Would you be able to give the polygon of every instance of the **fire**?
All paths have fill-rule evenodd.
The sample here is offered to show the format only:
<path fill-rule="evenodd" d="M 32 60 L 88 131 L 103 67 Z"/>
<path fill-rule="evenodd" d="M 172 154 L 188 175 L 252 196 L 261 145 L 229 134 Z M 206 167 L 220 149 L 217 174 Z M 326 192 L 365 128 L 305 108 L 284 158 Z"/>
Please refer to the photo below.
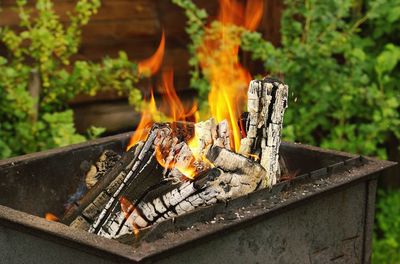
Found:
<path fill-rule="evenodd" d="M 197 105 L 198 104 L 194 103 L 191 109 L 186 112 L 183 104 L 179 98 L 174 87 L 174 75 L 172 69 L 165 69 L 162 74 L 162 89 L 164 94 L 163 98 L 164 104 L 164 113 L 167 113 L 170 118 L 172 122 L 181 121 L 186 121 L 186 119 L 194 115 L 197 110 Z"/>
<path fill-rule="evenodd" d="M 151 92 L 151 97 L 147 107 L 142 112 L 142 116 L 135 132 L 131 138 L 126 150 L 128 150 L 138 142 L 138 141 L 145 140 L 148 134 L 148 130 L 153 123 L 153 122 L 166 121 L 172 122 L 183 121 L 187 121 L 187 119 L 193 116 L 197 116 L 197 104 L 194 104 L 190 110 L 186 111 L 184 106 L 177 94 L 173 82 L 173 72 L 171 69 L 167 69 L 162 72 L 162 80 L 161 91 L 163 95 L 163 99 L 164 103 L 161 112 L 157 107 L 154 97 L 153 92 Z M 160 165 L 169 169 L 175 167 L 186 177 L 190 179 L 194 178 L 196 171 L 193 166 L 185 167 L 180 167 L 176 164 L 172 163 L 167 166 L 165 160 L 166 158 L 160 149 L 156 149 L 156 157 Z"/>
<path fill-rule="evenodd" d="M 242 1 L 234 0 L 220 0 L 220 10 L 217 19 L 217 23 L 212 23 L 205 31 L 203 42 L 197 51 L 201 66 L 205 75 L 209 79 L 211 87 L 208 99 L 210 110 L 210 115 L 219 122 L 225 119 L 228 121 L 231 129 L 231 145 L 237 152 L 240 146 L 241 132 L 238 123 L 241 111 L 241 106 L 245 105 L 245 101 L 248 83 L 251 79 L 251 74 L 239 63 L 239 56 L 240 36 L 242 31 L 240 27 L 250 30 L 255 30 L 260 22 L 262 17 L 263 7 L 263 0 L 248 0 L 244 6 Z"/>
<path fill-rule="evenodd" d="M 211 23 L 205 30 L 202 42 L 196 52 L 204 75 L 209 81 L 211 88 L 208 98 L 209 114 L 219 122 L 227 120 L 230 127 L 231 147 L 237 151 L 239 150 L 242 133 L 238 123 L 246 98 L 247 86 L 251 79 L 250 73 L 239 62 L 239 49 L 241 41 L 241 35 L 244 29 L 255 30 L 258 26 L 261 20 L 263 12 L 263 0 L 248 0 L 245 4 L 239 0 L 220 0 L 220 10 L 215 23 Z M 173 81 L 173 72 L 170 68 L 162 72 L 162 90 L 164 106 L 161 111 L 169 117 L 163 121 L 175 122 L 180 121 L 187 121 L 189 116 L 195 116 L 195 121 L 198 121 L 197 105 L 186 111 L 174 88 Z M 148 134 L 146 130 L 155 120 L 155 116 L 161 112 L 157 108 L 152 94 L 148 109 L 144 109 L 141 120 L 134 135 L 131 139 L 128 149 L 140 140 L 144 140 Z M 150 71 L 152 75 L 159 70 L 164 53 L 165 43 L 165 36 L 163 32 L 159 47 L 152 57 L 139 63 L 139 73 Z M 197 173 L 193 165 L 183 168 L 173 162 L 165 162 L 169 153 L 156 147 L 156 157 L 160 165 L 168 169 L 176 168 L 188 178 L 193 179 Z M 194 160 L 208 161 L 198 153 L 199 144 L 198 140 L 196 135 L 187 143 L 194 156 Z"/>
<path fill-rule="evenodd" d="M 199 139 L 197 135 L 195 134 L 187 143 L 194 156 L 197 160 L 201 158 L 200 156 L 199 149 L 200 148 L 199 143 Z"/>
<path fill-rule="evenodd" d="M 147 59 L 143 60 L 138 63 L 138 70 L 139 74 L 148 75 L 153 76 L 160 68 L 163 60 L 165 48 L 165 35 L 163 30 L 160 43 L 156 51 L 152 56 Z"/>
<path fill-rule="evenodd" d="M 217 20 L 226 25 L 231 24 L 243 27 L 249 30 L 253 31 L 257 28 L 261 21 L 263 13 L 263 0 L 248 0 L 244 6 L 243 1 L 235 0 L 219 0 L 220 8 Z"/>
<path fill-rule="evenodd" d="M 124 214 L 125 215 L 125 219 L 128 219 L 129 217 L 135 209 L 134 205 L 126 198 L 122 196 L 119 199 L 121 210 Z M 133 232 L 136 238 L 138 237 L 139 233 L 139 227 L 133 222 L 132 221 L 132 226 Z"/>
<path fill-rule="evenodd" d="M 164 113 L 168 113 L 171 122 L 184 121 L 193 116 L 197 117 L 197 104 L 195 103 L 189 111 L 185 111 L 183 104 L 179 98 L 174 87 L 173 76 L 173 71 L 170 69 L 165 69 L 162 74 L 162 84 L 164 107 Z M 156 158 L 159 164 L 163 167 L 169 169 L 175 168 L 179 170 L 184 176 L 190 179 L 194 179 L 196 174 L 196 170 L 194 166 L 190 165 L 186 167 L 180 166 L 174 162 L 167 164 L 165 160 L 168 153 L 165 154 L 161 149 L 157 147 L 156 150 Z"/>
<path fill-rule="evenodd" d="M 264 1 L 262 0 L 255 0 L 251 1 L 248 1 L 245 12 L 245 18 L 244 27 L 251 31 L 252 31 L 256 30 L 261 21 L 263 14 Z"/>
<path fill-rule="evenodd" d="M 162 84 L 161 88 L 163 95 L 163 99 L 164 103 L 162 109 L 162 111 L 158 109 L 154 97 L 153 91 L 151 90 L 150 102 L 144 104 L 147 107 L 143 107 L 141 119 L 133 135 L 130 139 L 127 149 L 128 150 L 133 146 L 139 141 L 146 139 L 148 130 L 154 122 L 169 121 L 167 122 L 186 121 L 192 117 L 197 115 L 197 105 L 195 102 L 189 111 L 186 111 L 181 101 L 176 93 L 173 82 L 173 71 L 170 69 L 166 69 L 162 74 Z"/>
<path fill-rule="evenodd" d="M 259 156 L 255 154 L 250 154 L 250 153 L 246 155 L 247 157 L 251 158 L 256 161 L 260 160 L 260 157 Z"/>
<path fill-rule="evenodd" d="M 127 149 L 128 150 L 137 143 L 137 142 L 146 138 L 148 129 L 156 118 L 160 114 L 156 107 L 156 103 L 154 97 L 152 89 L 149 103 L 144 103 L 145 107 L 143 109 L 141 119 L 133 135 L 130 139 Z M 165 34 L 163 30 L 160 43 L 156 51 L 150 58 L 143 60 L 138 63 L 138 70 L 139 74 L 146 75 L 153 75 L 158 72 L 160 68 L 163 61 L 165 48 Z"/>
<path fill-rule="evenodd" d="M 159 148 L 161 147 L 156 147 L 156 155 L 155 155 L 158 162 L 163 168 L 171 169 L 175 168 L 179 170 L 186 178 L 193 180 L 197 174 L 196 169 L 193 165 L 193 163 L 186 167 L 182 166 L 181 166 L 174 161 L 174 160 L 167 164 L 166 159 L 167 159 L 166 154 Z"/>
<path fill-rule="evenodd" d="M 60 220 L 58 217 L 51 213 L 46 213 L 45 215 L 45 219 L 49 221 L 57 222 L 61 221 Z"/>
<path fill-rule="evenodd" d="M 154 95 L 152 91 L 151 92 L 150 101 L 148 105 L 142 112 L 141 120 L 140 121 L 133 135 L 130 139 L 130 141 L 127 147 L 127 151 L 139 141 L 143 140 L 147 137 L 147 133 L 156 116 L 159 115 L 154 97 Z"/>

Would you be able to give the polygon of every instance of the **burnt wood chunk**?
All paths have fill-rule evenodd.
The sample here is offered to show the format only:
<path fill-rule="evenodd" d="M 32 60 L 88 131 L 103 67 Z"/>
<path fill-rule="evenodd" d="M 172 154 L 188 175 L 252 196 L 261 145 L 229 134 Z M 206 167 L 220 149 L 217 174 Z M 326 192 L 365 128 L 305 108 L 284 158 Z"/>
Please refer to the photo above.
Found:
<path fill-rule="evenodd" d="M 222 171 L 220 176 L 210 183 L 210 188 L 219 194 L 215 197 L 221 201 L 238 197 L 250 193 L 257 189 L 261 182 L 265 179 L 266 173 L 265 169 L 258 163 L 246 157 L 229 150 L 214 145 L 207 154 L 207 159 L 211 161 L 214 165 L 214 166 Z"/>
<path fill-rule="evenodd" d="M 186 133 L 194 133 L 186 125 L 176 123 L 172 124 L 154 124 L 145 142 L 139 142 L 120 158 L 124 166 L 120 166 L 116 165 L 110 172 L 105 174 L 84 197 L 78 206 L 74 206 L 64 217 L 64 222 L 73 226 L 83 228 L 89 232 L 101 234 L 108 237 L 112 233 L 116 223 L 124 224 L 125 221 L 119 213 L 123 213 L 120 204 L 120 198 L 125 197 L 134 203 L 138 203 L 146 193 L 158 186 L 165 178 L 169 178 L 169 170 L 164 169 L 157 161 L 156 156 L 156 150 L 168 149 L 167 158 L 171 158 L 166 162 L 173 162 L 174 165 L 185 166 L 192 162 L 192 154 L 187 146 L 182 140 L 189 137 Z M 84 202 L 91 199 L 89 203 Z M 85 220 L 82 225 L 82 220 Z"/>
<path fill-rule="evenodd" d="M 115 152 L 110 150 L 107 150 L 102 153 L 97 162 L 92 165 L 91 166 L 86 174 L 85 180 L 86 186 L 89 189 L 93 187 L 102 176 L 116 165 L 116 164 L 121 157 L 120 155 Z"/>
<path fill-rule="evenodd" d="M 224 201 L 244 195 L 254 191 L 259 187 L 261 182 L 265 177 L 266 171 L 260 164 L 246 157 L 224 148 L 216 146 L 212 146 L 207 153 L 206 158 L 215 165 L 215 167 L 201 173 L 192 181 L 186 181 L 177 183 L 167 182 L 157 186 L 141 198 L 139 202 L 134 204 L 134 210 L 128 215 L 120 210 L 115 215 L 99 233 L 100 235 L 117 239 L 126 238 L 126 236 L 133 233 L 135 229 L 140 229 L 169 218 L 190 212 L 200 206 L 210 205 L 220 201 Z"/>
<path fill-rule="evenodd" d="M 256 155 L 259 159 L 262 166 L 266 169 L 267 173 L 264 182 L 264 186 L 271 186 L 277 182 L 280 176 L 279 155 L 279 148 L 281 140 L 281 134 L 284 112 L 287 107 L 288 95 L 288 86 L 275 79 L 266 78 L 262 80 L 254 80 L 250 82 L 248 93 L 248 113 L 245 126 L 246 130 L 246 137 L 241 140 L 241 144 L 239 152 L 244 155 Z"/>
<path fill-rule="evenodd" d="M 210 148 L 214 145 L 230 149 L 230 142 L 229 129 L 228 121 L 224 120 L 217 124 L 213 117 L 208 120 L 201 122 L 195 124 L 195 134 L 199 142 L 198 153 L 194 153 L 199 156 L 205 155 Z"/>
<path fill-rule="evenodd" d="M 132 167 L 133 163 L 132 161 L 135 160 L 138 154 L 137 151 L 140 147 L 140 144 L 139 144 L 123 154 L 120 160 L 116 163 L 114 167 L 110 170 L 102 177 L 99 180 L 77 203 L 72 206 L 66 212 L 62 220 L 63 223 L 69 225 L 81 214 L 83 210 L 93 202 L 96 198 L 99 195 L 103 192 L 118 175 L 123 174 Z"/>

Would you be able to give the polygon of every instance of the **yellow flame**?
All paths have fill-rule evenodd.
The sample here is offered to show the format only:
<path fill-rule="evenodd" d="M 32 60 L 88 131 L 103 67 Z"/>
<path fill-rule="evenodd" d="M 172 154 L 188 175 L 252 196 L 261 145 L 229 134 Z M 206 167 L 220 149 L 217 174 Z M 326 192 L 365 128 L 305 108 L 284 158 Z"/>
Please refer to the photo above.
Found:
<path fill-rule="evenodd" d="M 160 111 L 157 106 L 152 89 L 149 103 L 145 104 L 146 107 L 143 107 L 141 119 L 127 147 L 127 151 L 140 140 L 145 140 L 148 134 L 149 129 L 154 122 L 169 121 L 167 122 L 184 121 L 189 121 L 191 118 L 196 116 L 197 108 L 197 103 L 194 103 L 192 107 L 187 111 L 178 96 L 174 87 L 173 80 L 173 72 L 171 69 L 167 69 L 162 72 L 162 83 L 161 87 L 162 97 L 164 104 Z"/>
<path fill-rule="evenodd" d="M 181 166 L 174 161 L 176 160 L 174 160 L 168 164 L 166 163 L 166 159 L 169 153 L 164 153 L 160 148 L 160 146 L 157 146 L 155 150 L 156 152 L 156 156 L 155 154 L 156 159 L 160 165 L 164 168 L 171 169 L 175 168 L 179 170 L 186 178 L 190 179 L 194 179 L 197 173 L 196 174 L 196 169 L 191 162 L 187 167 L 185 167 Z"/>
<path fill-rule="evenodd" d="M 208 102 L 210 109 L 210 115 L 219 122 L 225 119 L 228 121 L 230 127 L 231 141 L 232 148 L 238 151 L 240 146 L 241 132 L 238 123 L 239 118 L 242 111 L 241 107 L 245 105 L 245 101 L 248 83 L 251 81 L 251 74 L 239 63 L 239 47 L 243 30 L 238 27 L 243 27 L 253 31 L 258 25 L 261 20 L 263 8 L 263 1 L 259 0 L 248 0 L 245 7 L 241 1 L 235 0 L 220 0 L 220 10 L 218 16 L 218 20 L 219 24 L 211 24 L 205 31 L 202 44 L 197 51 L 200 63 L 204 73 L 210 81 L 211 89 L 208 98 Z M 231 25 L 240 26 L 235 27 Z M 254 16 L 251 18 L 247 17 Z"/>

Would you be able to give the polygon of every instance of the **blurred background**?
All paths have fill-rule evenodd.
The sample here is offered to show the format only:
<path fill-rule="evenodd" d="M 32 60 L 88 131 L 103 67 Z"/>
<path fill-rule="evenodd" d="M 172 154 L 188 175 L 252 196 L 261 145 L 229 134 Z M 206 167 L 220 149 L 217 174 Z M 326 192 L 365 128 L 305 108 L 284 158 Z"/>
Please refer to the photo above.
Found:
<path fill-rule="evenodd" d="M 284 125 L 283 139 L 400 162 L 400 65 L 400 0 L 346 0 L 328 1 L 306 0 L 212 0 L 160 0 L 156 1 L 136 0 L 56 0 L 20 1 L 2 0 L 0 4 L 0 159 L 80 142 L 93 138 L 134 130 L 142 118 L 142 113 L 150 109 L 153 94 L 160 112 L 168 115 L 168 100 L 164 100 L 171 90 L 176 92 L 183 106 L 189 113 L 193 106 L 201 117 L 209 113 L 208 92 L 219 82 L 230 84 L 236 92 L 244 91 L 249 79 L 270 76 L 284 80 L 290 86 L 290 99 Z M 380 180 L 379 186 L 373 259 L 374 263 L 400 263 L 400 171 L 398 167 Z M 239 102 L 236 107 L 243 107 Z"/>

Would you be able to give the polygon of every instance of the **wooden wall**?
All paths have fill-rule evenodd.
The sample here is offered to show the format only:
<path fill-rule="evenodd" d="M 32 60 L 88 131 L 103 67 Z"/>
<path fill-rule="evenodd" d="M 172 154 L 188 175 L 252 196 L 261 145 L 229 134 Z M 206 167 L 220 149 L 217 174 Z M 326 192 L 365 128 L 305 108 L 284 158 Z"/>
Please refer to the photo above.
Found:
<path fill-rule="evenodd" d="M 173 4 L 168 0 L 103 0 L 100 10 L 83 30 L 83 42 L 76 59 L 92 60 L 96 61 L 105 56 L 116 56 L 119 50 L 125 50 L 131 60 L 139 60 L 150 56 L 157 48 L 163 28 L 166 34 L 166 50 L 162 68 L 173 67 L 175 74 L 175 85 L 181 98 L 192 98 L 196 96 L 195 92 L 188 88 L 188 74 L 189 68 L 188 63 L 189 55 L 186 49 L 189 40 L 184 30 L 186 19 L 181 9 Z M 138 120 L 138 116 L 127 103 L 126 99 L 111 93 L 112 94 L 101 94 L 95 97 L 80 96 L 71 103 L 75 111 L 75 117 L 77 128 L 82 131 L 92 124 L 106 127 L 112 131 L 121 131 L 133 126 Z M 264 16 L 258 31 L 275 44 L 279 44 L 279 32 L 282 3 L 278 0 L 265 0 Z M 0 26 L 8 25 L 12 26 L 18 24 L 18 17 L 15 11 L 15 1 L 3 0 L 0 4 L 1 9 L 0 16 Z M 76 1 L 66 0 L 52 0 L 55 4 L 55 9 L 63 21 L 67 22 L 67 12 L 73 10 Z M 218 8 L 218 0 L 196 0 L 197 5 L 206 9 L 211 17 L 216 15 Z M 160 76 L 154 76 L 152 80 L 141 83 L 141 87 L 145 93 L 150 83 L 156 86 Z M 246 65 L 253 70 L 258 71 L 256 63 L 252 65 Z M 29 1 L 29 6 L 33 7 L 35 1 Z M 4 53 L 4 49 L 0 49 L 0 53 Z"/>

